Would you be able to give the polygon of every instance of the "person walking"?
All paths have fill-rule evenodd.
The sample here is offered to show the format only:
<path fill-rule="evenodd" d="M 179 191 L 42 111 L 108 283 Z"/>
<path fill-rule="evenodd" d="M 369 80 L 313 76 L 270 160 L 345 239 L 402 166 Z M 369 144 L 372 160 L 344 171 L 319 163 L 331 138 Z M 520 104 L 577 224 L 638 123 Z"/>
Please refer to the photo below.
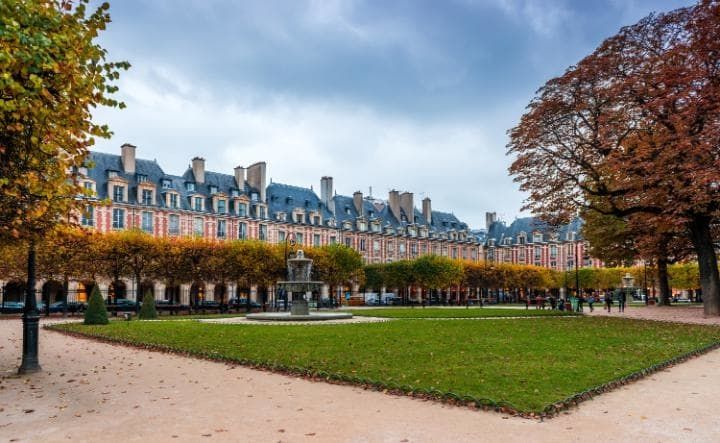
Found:
<path fill-rule="evenodd" d="M 593 306 L 595 302 L 595 298 L 594 294 L 591 294 L 588 298 L 588 304 L 591 314 L 594 310 L 594 308 Z"/>
<path fill-rule="evenodd" d="M 618 306 L 619 312 L 624 312 L 626 301 L 626 296 L 625 291 L 621 291 L 618 296 Z"/>
<path fill-rule="evenodd" d="M 583 294 L 578 294 L 577 301 L 577 312 L 583 313 L 583 309 L 584 297 L 581 295 Z"/>
<path fill-rule="evenodd" d="M 612 293 L 609 291 L 608 290 L 605 294 L 605 303 L 607 311 L 609 314 L 611 312 L 611 308 L 613 303 L 612 298 Z"/>

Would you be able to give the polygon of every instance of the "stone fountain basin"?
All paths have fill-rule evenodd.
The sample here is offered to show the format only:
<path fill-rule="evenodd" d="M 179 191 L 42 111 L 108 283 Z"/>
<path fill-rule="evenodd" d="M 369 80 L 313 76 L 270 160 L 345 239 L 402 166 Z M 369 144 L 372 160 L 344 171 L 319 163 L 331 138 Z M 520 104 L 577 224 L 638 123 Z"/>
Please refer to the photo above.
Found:
<path fill-rule="evenodd" d="M 339 312 L 335 313 L 325 312 L 310 313 L 307 315 L 292 315 L 288 312 L 275 312 L 271 313 L 259 313 L 247 314 L 245 317 L 250 320 L 263 321 L 286 321 L 290 322 L 297 321 L 313 321 L 336 320 L 351 319 L 354 315 L 351 313 L 346 313 Z"/>

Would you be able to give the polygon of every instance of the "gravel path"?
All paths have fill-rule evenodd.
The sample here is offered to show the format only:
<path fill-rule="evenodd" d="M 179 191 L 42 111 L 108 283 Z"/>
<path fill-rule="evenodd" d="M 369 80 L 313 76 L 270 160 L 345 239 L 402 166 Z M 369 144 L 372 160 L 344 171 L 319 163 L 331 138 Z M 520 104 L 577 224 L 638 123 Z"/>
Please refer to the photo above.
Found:
<path fill-rule="evenodd" d="M 352 387 L 321 383 L 224 364 L 82 340 L 49 331 L 41 331 L 41 362 L 45 371 L 32 376 L 11 376 L 19 363 L 21 328 L 20 321 L 0 321 L 0 371 L 6 374 L 0 382 L 0 441 L 153 441 L 159 441 L 345 442 L 582 441 L 720 441 L 717 413 L 720 408 L 720 351 L 716 351 L 597 398 L 555 419 L 541 422 L 368 391 Z"/>
<path fill-rule="evenodd" d="M 720 316 L 710 317 L 705 317 L 702 306 L 679 306 L 661 307 L 657 306 L 637 307 L 627 307 L 623 313 L 617 311 L 617 304 L 613 305 L 611 312 L 609 313 L 604 309 L 604 305 L 596 304 L 594 312 L 591 314 L 586 306 L 584 310 L 586 315 L 614 316 L 650 320 L 712 325 L 720 325 Z"/>

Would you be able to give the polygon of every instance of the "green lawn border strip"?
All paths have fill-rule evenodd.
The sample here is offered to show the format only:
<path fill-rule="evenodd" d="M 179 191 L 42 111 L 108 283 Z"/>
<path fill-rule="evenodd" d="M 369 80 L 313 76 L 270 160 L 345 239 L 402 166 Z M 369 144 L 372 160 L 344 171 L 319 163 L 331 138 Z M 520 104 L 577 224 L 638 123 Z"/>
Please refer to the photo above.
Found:
<path fill-rule="evenodd" d="M 697 349 L 685 353 L 575 394 L 547 406 L 540 411 L 521 411 L 509 402 L 458 394 L 451 391 L 441 391 L 433 388 L 427 389 L 353 376 L 257 360 L 229 358 L 214 352 L 191 351 L 163 345 L 139 343 L 134 341 L 72 331 L 61 328 L 63 322 L 50 325 L 43 325 L 45 329 L 78 338 L 91 339 L 105 343 L 125 346 L 143 350 L 156 351 L 211 361 L 227 363 L 290 376 L 298 376 L 311 381 L 321 381 L 337 384 L 350 385 L 396 395 L 401 395 L 435 401 L 456 406 L 465 406 L 479 410 L 499 412 L 523 418 L 544 420 L 556 417 L 562 412 L 570 409 L 596 396 L 613 390 L 670 367 L 720 348 L 720 341 L 716 341 Z"/>

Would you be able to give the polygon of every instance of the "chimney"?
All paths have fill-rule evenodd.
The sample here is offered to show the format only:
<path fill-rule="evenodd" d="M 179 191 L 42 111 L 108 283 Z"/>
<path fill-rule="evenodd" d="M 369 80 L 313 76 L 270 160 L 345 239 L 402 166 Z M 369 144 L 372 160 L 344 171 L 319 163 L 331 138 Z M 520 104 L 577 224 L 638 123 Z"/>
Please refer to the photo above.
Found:
<path fill-rule="evenodd" d="M 362 216 L 364 215 L 363 210 L 363 195 L 361 191 L 356 191 L 353 195 L 353 200 L 354 206 L 358 214 L 358 216 Z"/>
<path fill-rule="evenodd" d="M 335 210 L 333 196 L 333 178 L 328 176 L 321 177 L 321 189 L 320 187 L 321 195 L 321 200 L 323 203 L 334 216 Z"/>
<path fill-rule="evenodd" d="M 244 188 L 245 178 L 245 174 L 246 170 L 243 166 L 238 166 L 234 168 L 236 186 L 242 191 Z"/>
<path fill-rule="evenodd" d="M 486 228 L 489 232 L 491 225 L 497 221 L 497 217 L 496 212 L 486 212 Z"/>
<path fill-rule="evenodd" d="M 121 157 L 123 169 L 124 172 L 130 174 L 134 174 L 136 170 L 136 146 L 126 143 L 121 146 Z"/>
<path fill-rule="evenodd" d="M 423 216 L 427 224 L 431 224 L 432 222 L 432 218 L 431 199 L 427 197 L 423 199 L 422 204 L 422 210 Z"/>
<path fill-rule="evenodd" d="M 414 210 L 413 193 L 407 192 L 403 192 L 400 196 L 400 206 L 407 218 L 407 223 L 415 223 L 414 216 Z"/>
<path fill-rule="evenodd" d="M 393 216 L 399 221 L 401 220 L 400 211 L 400 201 L 399 192 L 395 190 L 390 190 L 388 198 L 388 205 Z"/>
<path fill-rule="evenodd" d="M 247 168 L 247 181 L 249 186 L 257 190 L 259 194 L 259 200 L 264 203 L 266 199 L 266 162 L 257 162 Z"/>
<path fill-rule="evenodd" d="M 205 180 L 204 181 L 205 175 L 205 159 L 200 157 L 194 157 L 192 160 L 192 169 L 195 181 L 198 184 L 203 184 Z"/>

